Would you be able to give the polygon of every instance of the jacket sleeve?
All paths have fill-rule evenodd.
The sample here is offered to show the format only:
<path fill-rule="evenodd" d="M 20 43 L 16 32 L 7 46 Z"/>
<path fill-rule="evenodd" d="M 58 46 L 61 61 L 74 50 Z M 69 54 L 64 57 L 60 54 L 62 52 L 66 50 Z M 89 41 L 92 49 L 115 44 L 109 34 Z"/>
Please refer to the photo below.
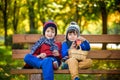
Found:
<path fill-rule="evenodd" d="M 80 44 L 82 50 L 87 51 L 89 51 L 91 47 L 90 48 L 90 43 L 86 40 L 84 41 Z"/>
<path fill-rule="evenodd" d="M 68 50 L 69 50 L 67 45 L 66 42 L 63 42 L 62 45 L 61 54 L 62 52 L 62 58 L 65 58 L 63 57 L 68 56 Z"/>
<path fill-rule="evenodd" d="M 40 47 L 36 49 L 32 55 L 36 56 L 40 54 Z"/>
<path fill-rule="evenodd" d="M 59 49 L 59 54 L 61 54 L 57 57 L 60 59 L 62 58 L 61 51 L 61 46 L 62 48 L 61 42 L 58 42 L 56 43 Z"/>
<path fill-rule="evenodd" d="M 34 54 L 36 50 L 37 50 L 39 46 L 42 46 L 40 45 L 41 37 L 32 47 L 30 53 L 30 54 Z"/>

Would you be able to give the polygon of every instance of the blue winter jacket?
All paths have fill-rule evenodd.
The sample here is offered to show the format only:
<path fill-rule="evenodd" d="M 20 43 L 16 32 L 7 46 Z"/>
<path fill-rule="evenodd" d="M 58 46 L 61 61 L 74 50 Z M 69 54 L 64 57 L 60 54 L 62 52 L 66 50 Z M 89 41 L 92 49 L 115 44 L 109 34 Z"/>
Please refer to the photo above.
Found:
<path fill-rule="evenodd" d="M 68 56 L 68 52 L 69 48 L 66 42 L 66 41 L 62 43 L 62 49 L 61 50 L 62 54 L 62 58 L 65 58 L 63 57 Z M 84 51 L 89 51 L 90 49 L 90 43 L 86 40 L 84 41 L 80 44 L 81 49 Z"/>

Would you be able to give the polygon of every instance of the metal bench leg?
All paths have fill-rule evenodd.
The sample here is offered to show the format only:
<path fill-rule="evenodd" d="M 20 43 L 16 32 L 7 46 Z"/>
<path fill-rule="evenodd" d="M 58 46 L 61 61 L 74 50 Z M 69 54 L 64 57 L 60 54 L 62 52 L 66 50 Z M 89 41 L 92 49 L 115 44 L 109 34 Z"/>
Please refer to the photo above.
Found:
<path fill-rule="evenodd" d="M 29 80 L 42 80 L 42 75 L 40 74 L 29 74 Z"/>

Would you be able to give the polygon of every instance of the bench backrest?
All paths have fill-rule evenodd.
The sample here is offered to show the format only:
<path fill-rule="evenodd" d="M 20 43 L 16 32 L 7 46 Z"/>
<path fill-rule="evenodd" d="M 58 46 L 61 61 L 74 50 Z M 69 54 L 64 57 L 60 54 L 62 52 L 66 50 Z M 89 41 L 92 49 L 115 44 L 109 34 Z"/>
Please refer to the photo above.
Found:
<path fill-rule="evenodd" d="M 107 59 L 112 60 L 120 60 L 120 50 L 93 50 L 89 51 L 88 57 L 93 59 L 102 60 L 109 60 Z M 90 43 L 112 43 L 119 44 L 120 42 L 120 35 L 80 35 L 86 38 Z M 30 45 L 35 43 L 41 36 L 40 34 L 17 34 L 13 35 L 13 44 L 30 44 Z M 29 53 L 30 49 L 13 49 L 12 52 L 12 58 L 15 59 L 23 59 L 24 55 L 28 53 Z M 58 41 L 63 42 L 65 39 L 65 35 L 57 35 L 56 37 L 56 41 Z"/>

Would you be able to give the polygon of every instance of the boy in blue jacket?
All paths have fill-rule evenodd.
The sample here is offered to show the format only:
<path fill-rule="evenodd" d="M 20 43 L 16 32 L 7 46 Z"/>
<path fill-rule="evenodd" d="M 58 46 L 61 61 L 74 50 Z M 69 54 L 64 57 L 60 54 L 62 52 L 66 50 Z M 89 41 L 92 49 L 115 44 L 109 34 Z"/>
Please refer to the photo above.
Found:
<path fill-rule="evenodd" d="M 64 66 L 68 64 L 69 69 L 71 74 L 71 79 L 74 80 L 80 80 L 79 75 L 79 73 L 78 68 L 79 68 L 83 69 L 85 65 L 86 66 L 91 65 L 92 64 L 92 60 L 91 59 L 87 59 L 80 61 L 76 60 L 78 59 L 73 58 L 69 58 L 69 53 L 68 53 L 70 49 L 80 49 L 81 47 L 81 50 L 85 51 L 89 51 L 90 49 L 90 44 L 89 43 L 84 37 L 80 36 L 80 31 L 79 27 L 76 22 L 71 22 L 68 28 L 67 27 L 66 36 L 66 42 L 65 40 L 62 44 L 62 48 L 61 53 L 62 51 L 62 58 L 64 62 L 65 60 L 65 64 L 61 66 L 63 67 L 62 68 L 66 67 Z M 78 39 L 79 39 L 81 43 L 80 43 L 79 47 L 76 47 L 76 43 L 74 42 Z"/>

